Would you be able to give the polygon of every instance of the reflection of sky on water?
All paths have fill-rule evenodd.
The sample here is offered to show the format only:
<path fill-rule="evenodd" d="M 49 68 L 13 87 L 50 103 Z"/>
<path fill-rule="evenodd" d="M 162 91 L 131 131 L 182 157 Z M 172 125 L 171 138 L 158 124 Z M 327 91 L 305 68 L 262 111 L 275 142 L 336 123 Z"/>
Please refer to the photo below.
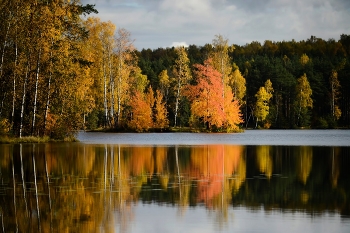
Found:
<path fill-rule="evenodd" d="M 229 208 L 227 221 L 222 226 L 218 226 L 215 219 L 219 211 L 210 211 L 201 205 L 194 208 L 187 208 L 180 213 L 178 209 L 171 206 L 154 204 L 146 204 L 137 203 L 134 207 L 134 219 L 129 229 L 133 233 L 150 232 L 158 233 L 169 232 L 186 232 L 197 233 L 214 232 L 261 232 L 278 233 L 282 232 L 286 233 L 303 232 L 314 233 L 325 232 L 330 232 L 334 233 L 347 232 L 350 226 L 350 219 L 341 219 L 340 214 L 325 213 L 319 214 L 314 218 L 308 214 L 300 212 L 282 212 L 277 210 L 267 211 L 261 209 L 253 210 L 242 207 L 234 207 Z"/>
<path fill-rule="evenodd" d="M 255 145 L 299 145 L 322 146 L 350 146 L 350 130 L 247 130 L 243 133 L 226 134 L 216 133 L 95 133 L 87 133 L 81 132 L 78 134 L 78 138 L 82 143 L 103 144 L 113 144 L 136 145 L 192 145 L 215 144 Z"/>

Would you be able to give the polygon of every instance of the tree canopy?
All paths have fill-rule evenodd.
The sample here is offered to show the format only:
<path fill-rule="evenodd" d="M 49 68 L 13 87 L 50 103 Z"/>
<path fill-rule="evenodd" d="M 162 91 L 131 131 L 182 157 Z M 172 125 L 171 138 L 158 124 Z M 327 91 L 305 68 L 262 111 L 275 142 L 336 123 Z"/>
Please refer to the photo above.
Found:
<path fill-rule="evenodd" d="M 63 138 L 80 129 L 147 130 L 155 129 L 166 130 L 171 126 L 200 128 L 206 130 L 235 130 L 246 127 L 255 127 L 258 122 L 261 127 L 280 128 L 291 128 L 300 127 L 321 128 L 350 127 L 350 121 L 350 87 L 350 35 L 342 34 L 338 40 L 333 39 L 325 40 L 314 36 L 298 42 L 294 40 L 277 42 L 267 40 L 262 44 L 256 41 L 244 45 L 230 44 L 229 40 L 221 35 L 215 35 L 213 41 L 202 46 L 192 45 L 188 47 L 148 49 L 137 50 L 133 44 L 133 38 L 129 31 L 110 22 L 103 22 L 98 17 L 85 17 L 97 11 L 93 5 L 82 5 L 79 0 L 31 1 L 6 0 L 1 3 L 0 43 L 0 132 L 20 137 L 30 135 Z"/>

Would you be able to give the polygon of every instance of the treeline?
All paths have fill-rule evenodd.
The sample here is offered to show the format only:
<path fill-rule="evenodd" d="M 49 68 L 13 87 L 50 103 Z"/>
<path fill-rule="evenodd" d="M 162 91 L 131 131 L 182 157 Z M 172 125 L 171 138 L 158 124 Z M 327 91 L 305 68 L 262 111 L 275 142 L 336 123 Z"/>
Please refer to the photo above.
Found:
<path fill-rule="evenodd" d="M 92 5 L 81 5 L 78 0 L 67 1 L 63 0 L 0 0 L 0 7 L 0 134 L 9 133 L 21 137 L 27 135 L 50 135 L 56 138 L 62 138 L 74 130 L 82 127 L 83 114 L 93 107 L 93 101 L 88 101 L 92 98 L 91 89 L 92 76 L 89 75 L 88 62 L 86 58 L 86 43 L 89 33 L 83 23 L 81 16 L 97 12 Z"/>
<path fill-rule="evenodd" d="M 235 92 L 235 97 L 240 100 L 240 106 L 244 120 L 243 127 L 286 128 L 298 128 L 302 127 L 323 128 L 350 127 L 350 93 L 350 81 L 349 77 L 350 71 L 350 35 L 343 34 L 338 41 L 331 39 L 327 41 L 313 36 L 304 41 L 286 41 L 278 42 L 266 41 L 262 44 L 255 41 L 243 46 L 233 44 L 228 51 L 228 60 L 231 67 L 231 80 L 239 78 L 242 85 L 234 85 L 234 90 L 242 89 L 240 93 Z M 170 71 L 175 57 L 174 48 L 160 48 L 155 50 L 145 49 L 139 52 L 139 65 L 154 87 L 159 87 L 157 76 L 163 69 Z M 203 62 L 216 48 L 214 44 L 207 44 L 203 46 L 190 45 L 187 50 L 191 68 L 195 64 Z M 266 89 L 266 82 L 271 85 L 270 94 Z M 184 104 L 182 113 L 187 112 Z M 185 119 L 179 122 L 187 122 Z"/>
<path fill-rule="evenodd" d="M 201 46 L 192 45 L 187 48 L 165 48 L 137 51 L 130 34 L 126 29 L 118 28 L 111 22 L 103 22 L 95 17 L 85 19 L 81 17 L 98 11 L 91 5 L 82 5 L 79 0 L 42 0 L 34 1 L 2 0 L 0 4 L 0 92 L 0 134 L 8 133 L 21 137 L 27 135 L 41 136 L 46 135 L 55 138 L 63 138 L 78 129 L 95 129 L 100 128 L 137 131 L 166 130 L 171 126 L 188 127 L 199 130 L 232 132 L 247 127 L 282 128 L 310 127 L 317 128 L 349 127 L 349 77 L 350 35 L 341 35 L 340 41 L 330 40 L 326 41 L 312 36 L 308 41 L 275 42 L 267 41 L 262 45 L 256 41 L 244 46 L 230 45 L 228 40 L 220 35 L 215 36 L 212 43 Z"/>

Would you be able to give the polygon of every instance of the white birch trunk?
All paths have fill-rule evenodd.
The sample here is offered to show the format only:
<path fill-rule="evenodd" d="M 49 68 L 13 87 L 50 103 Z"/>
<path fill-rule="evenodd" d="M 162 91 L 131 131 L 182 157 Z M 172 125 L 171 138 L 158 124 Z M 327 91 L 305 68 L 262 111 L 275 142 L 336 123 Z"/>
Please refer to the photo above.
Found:
<path fill-rule="evenodd" d="M 51 84 L 52 76 L 52 61 L 53 55 L 51 50 L 50 55 L 50 66 L 49 77 L 48 84 L 47 97 L 45 110 L 44 121 L 44 133 L 45 135 L 47 121 L 48 111 L 49 113 L 50 97 Z M 85 118 L 85 115 L 84 116 Z"/>
<path fill-rule="evenodd" d="M 23 195 L 25 203 L 26 215 L 27 217 L 28 215 L 28 206 L 26 196 L 26 187 L 24 179 L 24 175 L 23 162 L 23 146 L 24 145 L 20 144 L 20 153 L 21 169 L 22 185 L 23 191 Z"/>
<path fill-rule="evenodd" d="M 108 123 L 108 114 L 107 97 L 107 85 L 106 68 L 105 61 L 103 58 L 103 70 L 104 86 L 104 101 L 105 117 L 105 127 L 107 127 Z"/>
<path fill-rule="evenodd" d="M 40 68 L 41 48 L 39 51 L 37 62 L 36 76 L 35 87 L 34 105 L 33 112 L 32 129 L 32 135 L 34 134 L 35 126 L 36 115 L 37 105 L 38 89 L 39 78 Z"/>
<path fill-rule="evenodd" d="M 11 125 L 13 125 L 14 121 L 15 106 L 16 92 L 16 69 L 17 65 L 18 51 L 17 42 L 17 38 L 16 36 L 15 49 L 15 56 L 14 67 L 13 84 L 13 94 L 12 107 L 11 122 L 12 120 Z"/>
<path fill-rule="evenodd" d="M 21 109 L 20 124 L 19 135 L 20 139 L 22 137 L 23 125 L 24 109 L 26 94 L 26 87 L 28 78 L 29 68 L 29 64 L 27 64 L 26 72 L 25 76 L 25 80 L 23 86 L 23 93 L 22 98 Z"/>
<path fill-rule="evenodd" d="M 122 73 L 121 71 L 122 67 L 122 63 L 121 58 L 122 60 L 122 55 L 119 55 L 119 59 L 118 72 L 118 101 L 117 99 L 118 103 L 117 119 L 117 123 L 118 127 L 120 126 L 121 110 L 121 91 L 122 77 Z"/>
<path fill-rule="evenodd" d="M 5 38 L 3 43 L 3 47 L 1 56 L 0 71 L 0 77 L 2 76 L 3 72 L 3 65 L 5 53 L 6 43 L 7 45 L 7 39 L 11 23 L 9 20 L 8 26 L 6 30 Z"/>

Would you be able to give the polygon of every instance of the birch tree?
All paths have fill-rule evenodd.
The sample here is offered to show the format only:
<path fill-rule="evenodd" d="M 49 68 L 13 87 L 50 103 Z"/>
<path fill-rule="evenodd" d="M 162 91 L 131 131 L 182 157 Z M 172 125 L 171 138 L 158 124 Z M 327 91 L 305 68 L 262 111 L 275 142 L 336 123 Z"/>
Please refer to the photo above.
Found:
<path fill-rule="evenodd" d="M 257 128 L 259 120 L 260 121 L 264 121 L 269 113 L 269 107 L 270 99 L 272 98 L 273 94 L 273 89 L 271 81 L 268 79 L 263 87 L 260 87 L 256 95 L 255 96 L 257 100 L 256 101 L 254 110 L 254 114 L 256 118 L 256 125 L 255 127 Z"/>
<path fill-rule="evenodd" d="M 156 128 L 160 128 L 161 130 L 168 127 L 169 125 L 169 121 L 167 118 L 167 114 L 168 114 L 167 110 L 165 106 L 165 104 L 167 103 L 163 102 L 163 95 L 161 91 L 157 90 L 156 92 L 155 101 L 154 121 L 154 127 Z"/>
<path fill-rule="evenodd" d="M 341 116 L 341 110 L 338 105 L 338 101 L 341 93 L 340 92 L 340 87 L 341 89 L 340 83 L 338 79 L 338 75 L 337 71 L 334 70 L 333 69 L 329 79 L 331 91 L 330 96 L 331 94 L 331 100 L 330 98 L 331 106 L 331 114 L 334 120 L 338 120 Z"/>
<path fill-rule="evenodd" d="M 228 52 L 233 51 L 234 47 L 233 46 L 229 46 L 228 41 L 229 40 L 225 38 L 221 35 L 216 35 L 212 42 L 214 49 L 210 56 L 212 59 L 213 67 L 218 71 L 221 73 L 222 88 L 222 92 L 223 98 L 225 95 L 225 86 L 228 84 L 229 80 L 229 76 L 232 70 L 231 61 Z"/>
<path fill-rule="evenodd" d="M 117 31 L 115 52 L 116 53 L 117 61 L 117 91 L 116 96 L 117 94 L 117 114 L 116 112 L 117 120 L 117 127 L 120 127 L 121 123 L 122 115 L 123 101 L 123 97 L 127 91 L 128 86 L 127 81 L 128 81 L 128 77 L 133 67 L 135 67 L 135 60 L 132 54 L 134 52 L 135 48 L 132 41 L 130 32 L 123 28 L 122 28 Z"/>
<path fill-rule="evenodd" d="M 244 105 L 245 103 L 244 98 L 246 94 L 246 81 L 242 74 L 241 73 L 238 66 L 234 63 L 232 67 L 233 67 L 232 73 L 230 75 L 230 85 L 234 94 L 235 99 L 237 99 L 241 105 Z"/>
<path fill-rule="evenodd" d="M 179 109 L 179 107 L 182 96 L 183 87 L 190 81 L 191 77 L 191 75 L 189 67 L 189 60 L 188 58 L 186 49 L 183 47 L 179 47 L 175 49 L 177 56 L 177 58 L 173 67 L 174 84 L 175 96 L 175 103 L 174 120 L 174 124 L 175 128 L 177 125 L 177 121 Z"/>
<path fill-rule="evenodd" d="M 304 74 L 299 78 L 297 79 L 296 92 L 296 96 L 294 104 L 297 117 L 297 119 L 296 124 L 302 126 L 306 125 L 308 120 L 308 109 L 313 107 L 313 101 L 311 97 L 312 93 L 312 89 L 311 88 L 308 80 L 306 74 Z"/>

